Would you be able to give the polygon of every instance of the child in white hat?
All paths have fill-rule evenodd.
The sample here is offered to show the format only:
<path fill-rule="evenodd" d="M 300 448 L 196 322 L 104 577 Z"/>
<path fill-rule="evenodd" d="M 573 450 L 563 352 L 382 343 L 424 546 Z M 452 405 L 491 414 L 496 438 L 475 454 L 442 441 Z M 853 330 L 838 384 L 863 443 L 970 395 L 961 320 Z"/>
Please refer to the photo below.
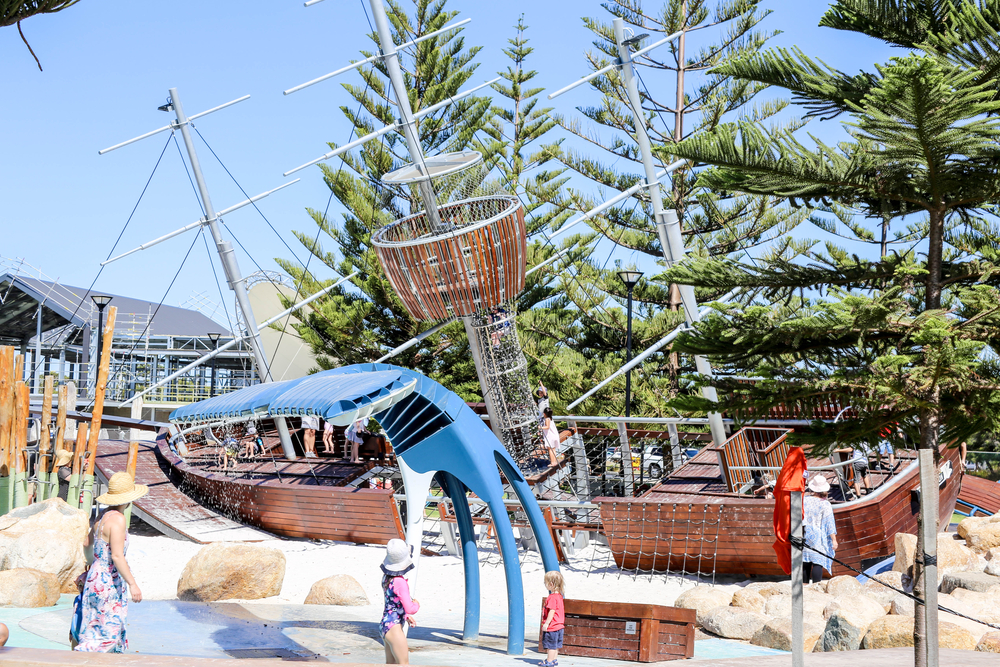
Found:
<path fill-rule="evenodd" d="M 417 625 L 412 616 L 419 611 L 419 603 L 410 597 L 408 582 L 403 575 L 413 569 L 412 550 L 403 540 L 393 539 L 386 544 L 386 555 L 381 567 L 384 574 L 382 585 L 384 593 L 384 610 L 380 625 L 380 630 L 385 650 L 386 664 L 408 664 L 408 644 L 402 625 L 406 621 L 412 628 Z"/>

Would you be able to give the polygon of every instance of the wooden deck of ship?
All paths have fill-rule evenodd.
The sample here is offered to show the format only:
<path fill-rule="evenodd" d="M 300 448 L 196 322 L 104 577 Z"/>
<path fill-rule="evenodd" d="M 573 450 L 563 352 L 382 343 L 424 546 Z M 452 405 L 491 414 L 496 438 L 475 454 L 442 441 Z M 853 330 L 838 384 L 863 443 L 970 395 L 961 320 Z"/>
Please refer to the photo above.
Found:
<path fill-rule="evenodd" d="M 137 482 L 149 486 L 149 493 L 133 503 L 133 511 L 138 517 L 166 535 L 203 544 L 218 541 L 260 541 L 273 539 L 272 535 L 234 521 L 201 505 L 178 489 L 169 476 L 169 467 L 157 455 L 156 445 L 151 442 L 139 442 L 136 475 Z M 115 472 L 125 471 L 127 462 L 129 442 L 120 440 L 99 440 L 95 470 L 101 482 L 105 484 Z"/>
<path fill-rule="evenodd" d="M 982 516 L 995 514 L 1000 511 L 1000 483 L 991 481 L 987 479 L 972 475 L 966 475 L 963 480 L 962 490 L 958 498 L 958 509 L 976 516 Z"/>
<path fill-rule="evenodd" d="M 598 497 L 604 529 L 618 566 L 629 569 L 770 576 L 781 575 L 772 546 L 774 500 L 729 492 L 716 451 L 707 448 L 638 499 Z M 872 493 L 846 502 L 837 483 L 831 483 L 831 495 L 840 546 L 836 556 L 858 569 L 892 554 L 896 532 L 916 532 L 918 508 L 914 492 L 919 485 L 914 452 L 899 452 L 894 474 L 873 468 L 871 472 Z M 942 485 L 939 508 L 941 525 L 948 526 L 962 482 L 960 455 L 956 448 L 942 451 L 943 462 L 950 463 L 952 472 Z M 833 575 L 851 573 L 847 568 L 835 564 Z M 829 464 L 829 460 L 811 461 L 810 465 Z M 834 482 L 834 473 L 824 473 Z"/>

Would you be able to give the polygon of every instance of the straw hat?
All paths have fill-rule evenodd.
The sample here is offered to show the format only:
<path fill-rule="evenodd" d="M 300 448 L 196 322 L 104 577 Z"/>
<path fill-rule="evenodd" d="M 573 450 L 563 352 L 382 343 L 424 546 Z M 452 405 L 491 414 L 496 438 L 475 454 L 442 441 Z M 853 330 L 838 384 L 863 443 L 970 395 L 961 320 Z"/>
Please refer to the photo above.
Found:
<path fill-rule="evenodd" d="M 65 449 L 58 449 L 55 454 L 55 460 L 53 466 L 56 467 L 61 467 L 71 463 L 73 456 L 73 452 Z"/>
<path fill-rule="evenodd" d="M 411 557 L 412 549 L 407 543 L 400 539 L 391 539 L 386 546 L 386 555 L 381 567 L 386 574 L 402 574 L 411 569 L 414 565 Z"/>
<path fill-rule="evenodd" d="M 118 472 L 111 476 L 108 485 L 108 491 L 97 498 L 96 501 L 101 504 L 111 506 L 117 506 L 129 503 L 145 495 L 148 491 L 147 485 L 135 484 L 131 475 L 124 471 Z"/>
<path fill-rule="evenodd" d="M 809 490 L 815 493 L 826 493 L 830 490 L 830 486 L 826 478 L 822 475 L 817 474 L 809 481 L 808 486 Z"/>

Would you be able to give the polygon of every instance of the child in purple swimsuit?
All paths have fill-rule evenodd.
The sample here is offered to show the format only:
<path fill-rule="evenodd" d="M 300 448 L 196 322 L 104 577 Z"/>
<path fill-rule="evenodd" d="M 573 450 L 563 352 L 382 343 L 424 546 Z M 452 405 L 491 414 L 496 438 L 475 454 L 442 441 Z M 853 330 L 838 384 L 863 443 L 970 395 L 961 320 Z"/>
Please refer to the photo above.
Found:
<path fill-rule="evenodd" d="M 419 603 L 410 597 L 409 586 L 403 575 L 413 569 L 414 565 L 411 556 L 412 550 L 403 540 L 393 539 L 388 542 L 386 549 L 386 556 L 381 567 L 384 574 L 382 585 L 384 593 L 384 610 L 380 625 L 380 630 L 385 650 L 386 664 L 408 664 L 408 644 L 403 628 L 403 622 L 408 623 L 412 627 L 417 627 L 412 615 L 419 611 Z"/>

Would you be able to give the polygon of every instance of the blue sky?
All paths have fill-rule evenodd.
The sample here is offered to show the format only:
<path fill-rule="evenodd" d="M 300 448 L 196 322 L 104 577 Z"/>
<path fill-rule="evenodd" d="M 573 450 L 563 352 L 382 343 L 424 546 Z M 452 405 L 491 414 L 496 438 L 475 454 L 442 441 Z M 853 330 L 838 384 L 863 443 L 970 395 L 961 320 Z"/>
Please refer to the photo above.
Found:
<path fill-rule="evenodd" d="M 370 45 L 360 0 L 329 0 L 305 9 L 300 1 L 219 0 L 169 3 L 116 0 L 84 0 L 60 14 L 30 18 L 21 27 L 46 71 L 40 73 L 13 26 L 0 31 L 0 70 L 3 80 L 0 114 L 5 134 L 0 155 L 0 196 L 3 230 L 0 257 L 20 258 L 66 284 L 88 287 L 132 211 L 168 138 L 167 132 L 99 157 L 98 150 L 167 124 L 172 116 L 158 111 L 170 87 L 177 87 L 189 115 L 248 94 L 250 100 L 198 120 L 198 129 L 247 193 L 254 195 L 288 181 L 281 173 L 328 151 L 325 141 L 344 142 L 350 132 L 338 108 L 350 99 L 338 83 L 359 80 L 350 74 L 285 97 L 280 91 L 340 67 Z M 467 44 L 484 46 L 475 83 L 488 79 L 507 62 L 502 52 L 520 13 L 528 24 L 538 85 L 553 91 L 587 72 L 584 54 L 593 41 L 579 17 L 607 15 L 596 0 L 483 2 L 450 0 L 449 7 L 474 20 L 465 31 Z M 290 230 L 315 232 L 305 208 L 324 208 L 329 194 L 316 167 L 296 174 L 303 180 L 261 202 L 258 206 L 292 249 L 288 250 L 251 206 L 227 217 L 228 236 L 238 238 L 237 252 L 243 273 L 276 268 L 273 257 L 305 256 Z M 783 32 L 772 45 L 797 46 L 850 73 L 891 56 L 890 50 L 869 39 L 816 27 L 826 2 L 776 0 L 766 26 Z M 177 152 L 171 143 L 115 254 L 197 220 L 201 213 Z M 190 233 L 106 267 L 94 289 L 160 301 L 196 236 Z M 198 240 L 165 302 L 177 306 L 199 291 L 220 301 L 203 240 Z M 243 193 L 199 141 L 200 155 L 215 208 L 222 209 L 244 199 Z M 599 100 L 595 90 L 583 86 L 552 103 L 564 115 Z M 836 136 L 836 123 L 815 128 L 823 136 Z"/>

